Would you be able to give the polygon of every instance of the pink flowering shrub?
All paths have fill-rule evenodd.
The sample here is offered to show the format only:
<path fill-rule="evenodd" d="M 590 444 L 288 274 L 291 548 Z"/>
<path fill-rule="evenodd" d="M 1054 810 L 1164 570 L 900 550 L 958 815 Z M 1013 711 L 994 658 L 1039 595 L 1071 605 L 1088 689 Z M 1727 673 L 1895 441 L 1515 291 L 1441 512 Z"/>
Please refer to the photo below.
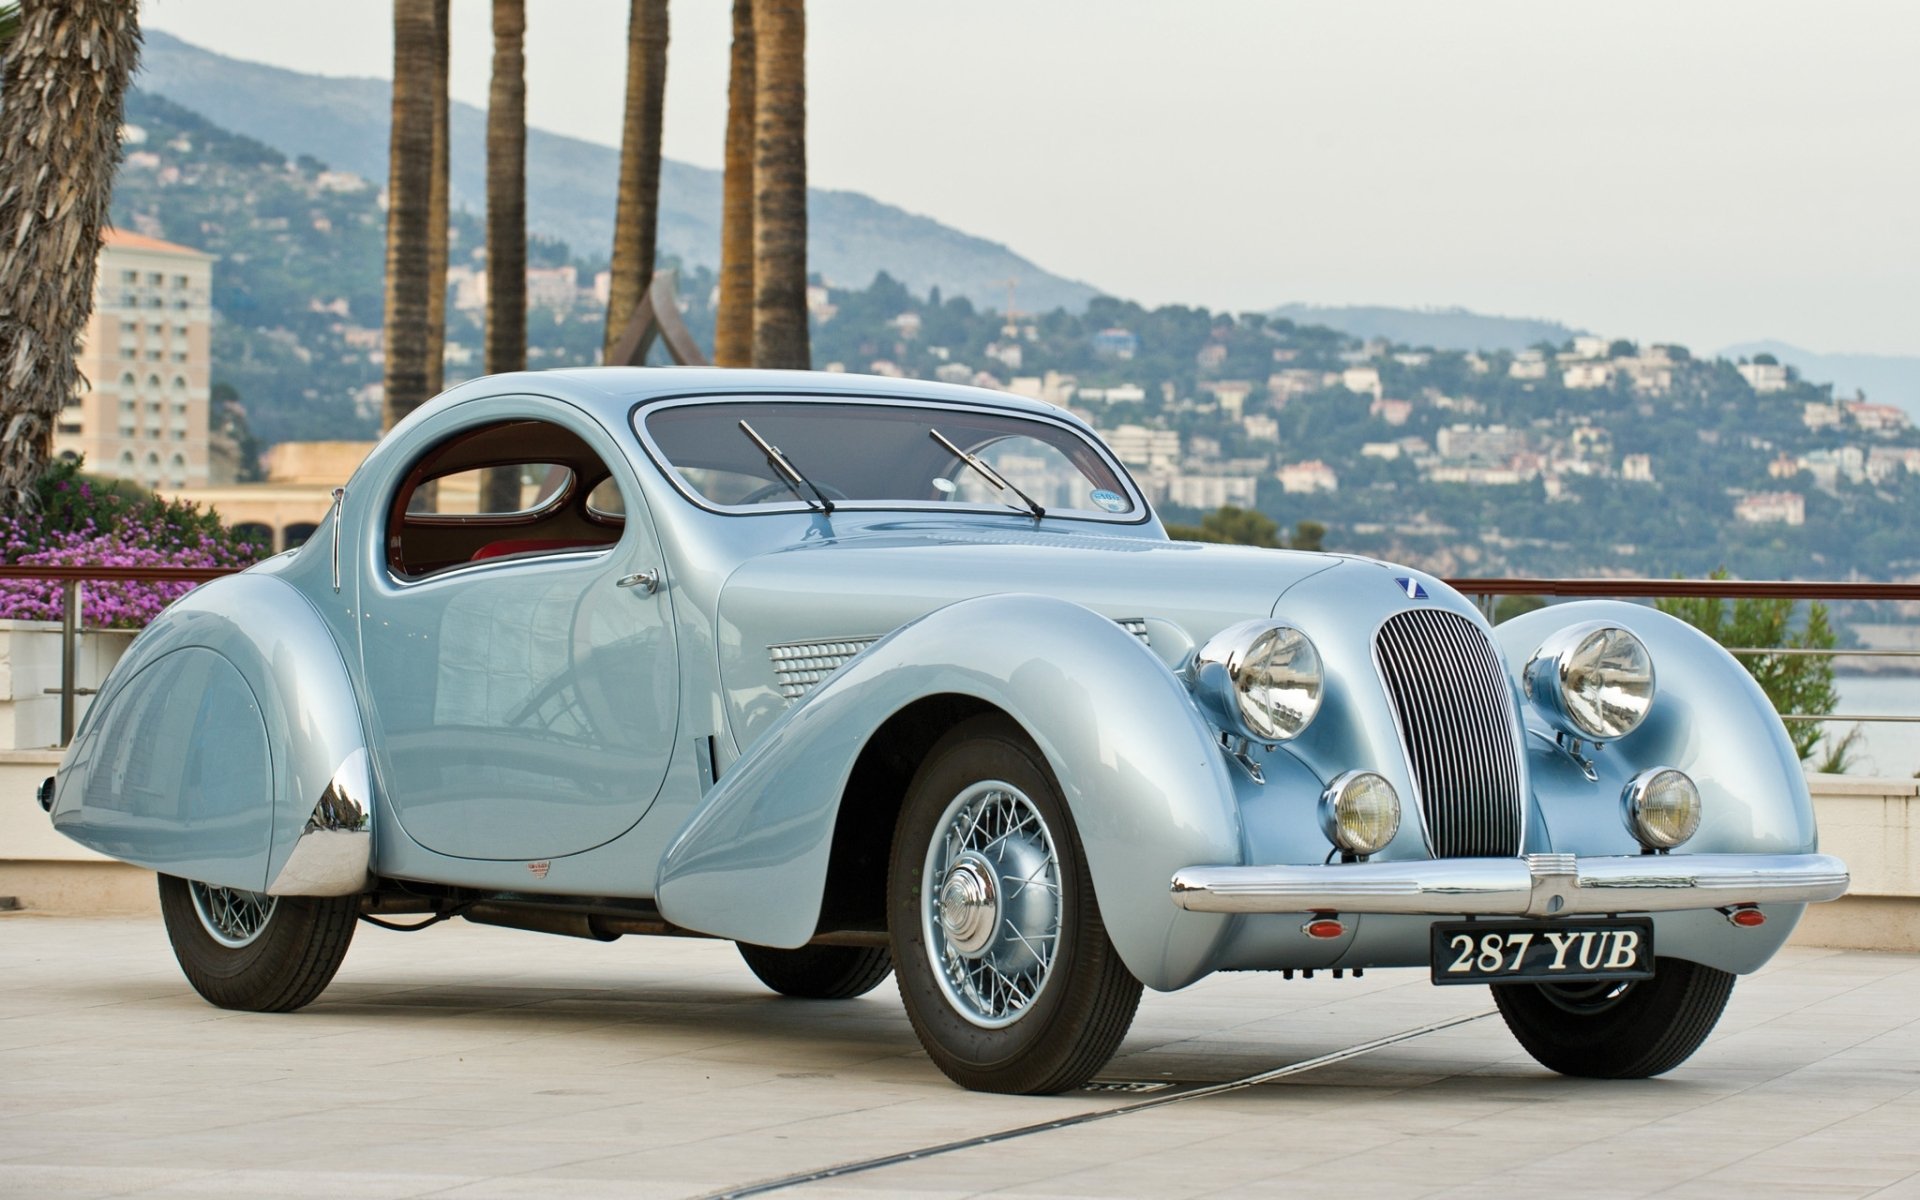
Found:
<path fill-rule="evenodd" d="M 38 512 L 0 520 L 0 561 L 25 565 L 67 565 L 97 567 L 243 567 L 257 560 L 265 550 L 223 527 L 214 514 L 187 503 L 167 502 L 119 482 L 89 480 L 79 474 L 78 463 L 56 463 L 38 485 Z M 88 581 L 82 584 L 82 624 L 95 628 L 139 628 L 195 585 L 188 582 Z M 0 579 L 0 619 L 60 620 L 64 583 L 56 580 Z"/>

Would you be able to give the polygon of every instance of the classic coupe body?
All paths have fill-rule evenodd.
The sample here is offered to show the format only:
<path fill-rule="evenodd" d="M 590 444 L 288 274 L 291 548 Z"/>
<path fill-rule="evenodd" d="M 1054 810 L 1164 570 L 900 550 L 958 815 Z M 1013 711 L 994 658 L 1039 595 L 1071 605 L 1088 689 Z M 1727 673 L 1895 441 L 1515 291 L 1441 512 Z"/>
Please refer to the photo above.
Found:
<path fill-rule="evenodd" d="M 308 544 L 188 594 L 142 633 L 102 689 L 43 799 L 57 828 L 94 849 L 157 871 L 170 936 L 190 982 L 216 1005 L 284 1011 L 312 1001 L 332 978 L 357 923 L 468 921 L 607 940 L 626 934 L 696 934 L 734 940 L 758 977 L 788 996 L 850 998 L 893 973 L 932 1060 L 967 1087 L 1045 1093 L 1085 1082 L 1120 1044 L 1142 987 L 1175 990 L 1213 972 L 1426 967 L 1435 982 L 1488 984 L 1525 1048 L 1561 1072 L 1632 1076 L 1670 1070 L 1706 1038 L 1737 976 L 1767 962 L 1808 904 L 1845 891 L 1845 865 L 1819 853 L 1807 786 L 1778 718 L 1741 666 L 1691 628 L 1646 607 L 1588 602 L 1545 608 L 1492 628 L 1470 602 L 1429 574 L 1356 557 L 1171 541 L 1122 463 L 1071 413 L 994 391 L 827 374 L 607 368 L 491 377 L 456 387 L 397 425 L 354 475 Z"/>

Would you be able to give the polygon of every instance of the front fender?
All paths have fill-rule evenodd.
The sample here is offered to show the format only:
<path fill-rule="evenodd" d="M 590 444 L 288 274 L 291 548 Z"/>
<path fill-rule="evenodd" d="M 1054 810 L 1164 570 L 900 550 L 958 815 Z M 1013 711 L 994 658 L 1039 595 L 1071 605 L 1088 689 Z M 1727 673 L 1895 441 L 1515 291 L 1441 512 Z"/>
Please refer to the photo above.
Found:
<path fill-rule="evenodd" d="M 1053 769 L 1081 838 L 1108 933 L 1127 967 L 1149 987 L 1171 990 L 1209 971 L 1227 922 L 1216 915 L 1183 912 L 1169 901 L 1168 879 L 1193 862 L 1242 862 L 1240 819 L 1222 754 L 1182 683 L 1135 637 L 1085 607 L 1035 595 L 995 595 L 958 602 L 902 627 L 866 650 L 811 692 L 749 747 L 673 841 L 662 864 L 657 903 L 674 924 L 738 940 L 783 947 L 800 946 L 816 933 L 837 813 L 852 769 L 868 739 L 889 717 L 922 697 L 946 694 L 973 697 L 1005 712 L 1026 730 Z"/>
<path fill-rule="evenodd" d="M 1659 766 L 1677 767 L 1693 778 L 1702 792 L 1702 827 L 1678 853 L 1806 853 L 1818 850 L 1814 813 L 1801 762 L 1767 696 L 1740 663 L 1700 630 L 1655 609 L 1616 601 L 1588 601 L 1548 607 L 1505 622 L 1494 631 L 1518 686 L 1526 663 L 1547 635 L 1570 624 L 1599 620 L 1631 630 L 1649 648 L 1655 672 L 1656 696 L 1646 720 L 1630 735 L 1588 752 L 1599 782 L 1587 782 L 1576 765 L 1545 738 L 1530 735 L 1536 796 L 1551 839 L 1550 849 L 1595 853 L 1638 853 L 1638 846 L 1626 832 L 1619 802 L 1622 787 L 1637 772 Z"/>
<path fill-rule="evenodd" d="M 138 637 L 110 675 L 58 770 L 52 819 L 56 829 L 97 851 L 144 867 L 217 885 L 278 894 L 344 895 L 365 889 L 371 863 L 371 792 L 362 724 L 344 662 L 324 622 L 297 589 L 269 574 L 251 572 L 206 583 L 171 606 Z"/>

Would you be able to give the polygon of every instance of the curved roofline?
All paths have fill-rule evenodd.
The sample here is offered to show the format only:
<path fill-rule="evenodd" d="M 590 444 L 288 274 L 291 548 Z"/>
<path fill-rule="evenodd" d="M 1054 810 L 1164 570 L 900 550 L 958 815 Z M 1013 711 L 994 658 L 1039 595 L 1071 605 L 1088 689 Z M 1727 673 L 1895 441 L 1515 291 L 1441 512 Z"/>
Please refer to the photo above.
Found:
<path fill-rule="evenodd" d="M 636 404 L 671 396 L 777 393 L 799 400 L 828 402 L 854 396 L 895 395 L 1064 418 L 1080 423 L 1068 410 L 1052 404 L 1004 392 L 934 381 L 837 372 L 697 367 L 591 367 L 508 373 L 471 380 L 444 394 L 449 402 L 523 388 L 536 394 L 561 392 L 581 403 L 599 407 L 596 401 L 611 401 L 623 413 Z"/>

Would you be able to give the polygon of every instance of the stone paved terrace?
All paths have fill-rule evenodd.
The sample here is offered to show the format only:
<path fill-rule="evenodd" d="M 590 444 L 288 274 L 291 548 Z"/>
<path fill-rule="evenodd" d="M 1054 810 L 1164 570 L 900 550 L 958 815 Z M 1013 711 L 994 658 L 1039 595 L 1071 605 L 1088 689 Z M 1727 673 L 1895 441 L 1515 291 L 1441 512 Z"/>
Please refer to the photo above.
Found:
<path fill-rule="evenodd" d="M 1663 1080 L 1609 1083 L 1558 1078 L 1535 1066 L 1511 1041 L 1482 988 L 1431 988 L 1416 971 L 1286 982 L 1273 975 L 1220 975 L 1174 996 L 1151 995 L 1106 1079 L 1174 1087 L 1029 1099 L 971 1095 L 947 1083 L 919 1052 L 891 984 L 856 1002 L 781 1001 L 760 989 L 725 943 L 630 938 L 609 946 L 455 923 L 411 936 L 363 928 L 335 986 L 308 1011 L 274 1017 L 208 1008 L 183 983 L 155 918 L 57 918 L 0 915 L 0 1197 L 675 1197 L 711 1195 L 798 1173 L 1118 1107 L 1311 1060 L 1461 1018 L 1468 1019 L 1246 1088 L 776 1190 L 782 1196 L 1060 1197 L 1250 1195 L 1615 1197 L 1920 1196 L 1920 956 L 1793 948 L 1740 985 L 1715 1036 L 1691 1062 Z"/>

